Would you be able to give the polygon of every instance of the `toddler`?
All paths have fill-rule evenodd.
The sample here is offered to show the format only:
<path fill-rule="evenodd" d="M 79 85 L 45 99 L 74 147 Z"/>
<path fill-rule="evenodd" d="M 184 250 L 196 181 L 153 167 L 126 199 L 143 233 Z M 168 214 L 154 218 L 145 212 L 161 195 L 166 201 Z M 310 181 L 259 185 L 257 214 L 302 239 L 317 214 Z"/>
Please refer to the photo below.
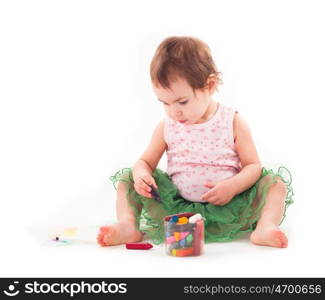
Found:
<path fill-rule="evenodd" d="M 159 122 L 153 133 L 152 138 L 147 148 L 132 168 L 121 170 L 110 178 L 117 186 L 117 200 L 116 205 L 118 222 L 113 225 L 101 227 L 97 237 L 98 244 L 107 246 L 140 241 L 147 235 L 156 245 L 164 241 L 163 216 L 185 212 L 201 213 L 205 220 L 205 242 L 223 242 L 233 240 L 250 231 L 250 239 L 253 244 L 283 248 L 287 247 L 288 239 L 279 227 L 285 215 L 286 208 L 292 201 L 291 181 L 285 179 L 282 173 L 286 169 L 282 167 L 276 172 L 263 168 L 259 159 L 249 127 L 244 118 L 234 109 L 214 100 L 213 95 L 221 82 L 220 76 L 207 45 L 199 39 L 192 37 L 169 37 L 164 40 L 157 49 L 150 66 L 150 73 L 154 92 L 166 111 L 166 118 Z M 158 163 L 165 151 L 168 159 L 167 173 L 157 168 Z M 157 190 L 160 199 L 155 199 L 153 189 Z"/>

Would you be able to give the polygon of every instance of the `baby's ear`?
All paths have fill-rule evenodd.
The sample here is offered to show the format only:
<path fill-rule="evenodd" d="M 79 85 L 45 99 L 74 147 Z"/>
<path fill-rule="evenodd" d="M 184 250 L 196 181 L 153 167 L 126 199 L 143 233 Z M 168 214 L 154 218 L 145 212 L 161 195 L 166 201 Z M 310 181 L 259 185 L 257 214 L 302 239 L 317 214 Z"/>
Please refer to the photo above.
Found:
<path fill-rule="evenodd" d="M 206 88 L 208 89 L 210 93 L 214 93 L 217 88 L 217 87 L 219 83 L 218 80 L 218 76 L 217 78 L 216 74 L 210 74 L 207 79 L 206 84 Z"/>

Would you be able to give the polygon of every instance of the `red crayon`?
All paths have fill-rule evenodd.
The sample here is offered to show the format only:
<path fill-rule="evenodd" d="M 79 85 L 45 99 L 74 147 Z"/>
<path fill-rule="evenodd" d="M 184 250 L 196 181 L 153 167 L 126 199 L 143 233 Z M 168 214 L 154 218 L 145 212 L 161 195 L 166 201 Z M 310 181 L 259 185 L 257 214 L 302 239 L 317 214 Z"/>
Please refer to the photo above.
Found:
<path fill-rule="evenodd" d="M 126 248 L 129 249 L 146 250 L 150 249 L 154 246 L 152 244 L 148 243 L 126 243 Z"/>

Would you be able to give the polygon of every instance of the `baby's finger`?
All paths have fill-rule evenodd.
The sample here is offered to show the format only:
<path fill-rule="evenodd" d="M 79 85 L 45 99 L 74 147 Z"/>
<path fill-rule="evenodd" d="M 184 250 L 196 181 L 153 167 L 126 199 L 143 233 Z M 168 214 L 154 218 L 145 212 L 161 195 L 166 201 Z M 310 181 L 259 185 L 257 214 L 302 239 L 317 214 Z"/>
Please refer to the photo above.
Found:
<path fill-rule="evenodd" d="M 149 184 L 141 178 L 137 184 L 140 185 L 138 186 L 150 193 L 151 191 L 151 189 L 150 184 Z"/>
<path fill-rule="evenodd" d="M 143 190 L 139 190 L 138 193 L 139 194 L 144 197 L 148 198 L 152 198 L 152 195 L 144 190 L 142 189 Z"/>
<path fill-rule="evenodd" d="M 212 203 L 214 205 L 219 206 L 223 206 L 226 204 L 224 202 L 220 201 L 214 201 L 216 202 Z"/>
<path fill-rule="evenodd" d="M 210 190 L 210 191 L 207 192 L 201 196 L 201 200 L 208 201 L 209 198 L 214 195 L 214 192 Z"/>
<path fill-rule="evenodd" d="M 215 187 L 215 184 L 214 183 L 210 181 L 206 181 L 204 184 L 205 187 L 210 188 L 210 189 Z"/>
<path fill-rule="evenodd" d="M 214 205 L 218 205 L 218 200 L 214 198 L 209 198 L 206 200 L 209 204 L 210 203 Z"/>
<path fill-rule="evenodd" d="M 147 191 L 147 190 L 136 184 L 135 185 L 135 189 L 137 193 L 143 196 L 148 198 L 152 198 L 152 197 L 151 193 Z"/>
<path fill-rule="evenodd" d="M 200 200 L 205 201 L 207 197 L 207 193 L 205 193 L 201 196 Z"/>
<path fill-rule="evenodd" d="M 208 202 L 216 206 L 219 206 L 219 201 L 216 199 L 212 199 L 209 201 Z"/>
<path fill-rule="evenodd" d="M 151 185 L 153 185 L 157 190 L 158 188 L 158 187 L 156 183 L 154 178 L 153 177 L 151 181 Z"/>
<path fill-rule="evenodd" d="M 217 197 L 218 196 L 214 194 L 210 194 L 209 196 L 208 194 L 208 198 L 207 196 L 205 201 L 210 202 L 208 203 L 214 204 L 214 205 L 220 201 L 221 200 Z"/>
<path fill-rule="evenodd" d="M 142 195 L 148 198 L 152 198 L 152 194 L 149 192 L 147 192 L 147 190 L 142 189 Z"/>
<path fill-rule="evenodd" d="M 152 177 L 149 175 L 143 175 L 145 176 L 141 177 L 142 181 L 143 181 L 148 185 L 150 185 L 152 182 Z"/>
<path fill-rule="evenodd" d="M 212 204 L 219 206 L 223 206 L 227 204 L 228 203 L 225 199 L 217 197 L 213 200 L 215 201 L 212 201 Z"/>

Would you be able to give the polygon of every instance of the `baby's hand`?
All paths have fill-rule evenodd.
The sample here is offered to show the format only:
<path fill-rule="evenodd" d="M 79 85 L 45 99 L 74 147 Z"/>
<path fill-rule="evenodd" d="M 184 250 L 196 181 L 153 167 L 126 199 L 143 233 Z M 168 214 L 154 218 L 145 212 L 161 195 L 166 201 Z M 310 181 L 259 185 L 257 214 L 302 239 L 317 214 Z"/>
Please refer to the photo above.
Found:
<path fill-rule="evenodd" d="M 235 195 L 234 188 L 230 182 L 226 180 L 225 180 L 215 183 L 209 182 L 205 182 L 204 186 L 210 188 L 210 190 L 204 194 L 202 195 L 201 200 L 207 201 L 208 202 L 214 205 L 218 205 L 222 206 L 225 205 L 231 201 L 231 200 Z"/>
<path fill-rule="evenodd" d="M 134 182 L 134 187 L 137 193 L 145 197 L 149 198 L 153 198 L 152 194 L 151 193 L 151 185 L 155 187 L 156 189 L 158 188 L 153 177 L 149 174 L 147 173 L 143 173 L 137 175 L 133 174 Z"/>

